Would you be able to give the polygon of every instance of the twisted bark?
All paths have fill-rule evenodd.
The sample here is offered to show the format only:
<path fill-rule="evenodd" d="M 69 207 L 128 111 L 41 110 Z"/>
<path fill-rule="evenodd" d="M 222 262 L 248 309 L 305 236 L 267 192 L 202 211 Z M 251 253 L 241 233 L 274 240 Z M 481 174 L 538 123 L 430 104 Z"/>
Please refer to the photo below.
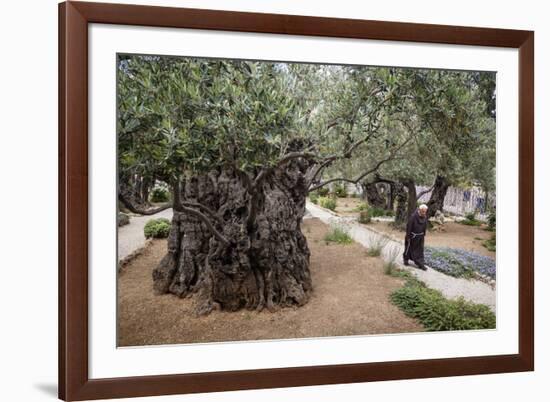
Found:
<path fill-rule="evenodd" d="M 384 196 L 380 192 L 379 187 L 377 183 L 368 182 L 366 183 L 362 183 L 363 193 L 369 205 L 375 207 L 385 209 L 387 205 L 387 201 Z"/>
<path fill-rule="evenodd" d="M 168 243 L 168 252 L 153 273 L 154 289 L 159 294 L 170 293 L 183 297 L 195 294 L 196 310 L 198 314 L 206 314 L 216 308 L 233 311 L 243 308 L 260 310 L 266 308 L 273 310 L 279 307 L 306 304 L 312 288 L 309 266 L 309 250 L 300 226 L 304 214 L 307 191 L 306 171 L 310 165 L 306 158 L 291 158 L 282 166 L 277 166 L 252 189 L 249 179 L 235 169 L 227 168 L 192 177 L 184 182 L 176 199 L 182 200 L 174 205 L 174 216 Z M 189 207 L 196 211 L 202 206 L 203 216 L 189 212 Z"/>
<path fill-rule="evenodd" d="M 438 210 L 443 211 L 444 202 L 447 191 L 450 185 L 450 183 L 444 176 L 438 175 L 435 180 L 430 198 L 427 204 L 428 208 L 428 217 L 433 217 Z"/>

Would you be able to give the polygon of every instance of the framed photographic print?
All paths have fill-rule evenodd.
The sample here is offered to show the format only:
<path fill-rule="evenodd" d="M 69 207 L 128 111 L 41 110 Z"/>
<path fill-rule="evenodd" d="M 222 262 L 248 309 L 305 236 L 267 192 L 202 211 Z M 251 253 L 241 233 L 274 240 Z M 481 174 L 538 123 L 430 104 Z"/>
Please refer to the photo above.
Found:
<path fill-rule="evenodd" d="M 526 31 L 128 5 L 68 2 L 59 5 L 59 397 L 65 400 L 78 400 L 525 371 L 534 370 L 533 184 L 534 32 Z"/>

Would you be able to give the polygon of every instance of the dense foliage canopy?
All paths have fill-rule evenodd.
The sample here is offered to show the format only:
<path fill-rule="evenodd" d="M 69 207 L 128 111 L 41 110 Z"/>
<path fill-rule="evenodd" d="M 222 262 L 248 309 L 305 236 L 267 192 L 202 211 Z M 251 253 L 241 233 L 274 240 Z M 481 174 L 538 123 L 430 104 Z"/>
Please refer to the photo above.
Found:
<path fill-rule="evenodd" d="M 138 175 L 162 180 L 168 183 L 180 177 L 208 171 L 217 167 L 232 166 L 254 177 L 297 152 L 317 162 L 311 173 L 312 189 L 339 178 L 354 182 L 371 179 L 375 175 L 397 181 L 406 179 L 429 185 L 438 174 L 455 184 L 481 184 L 489 191 L 494 189 L 495 145 L 495 77 L 493 73 L 374 67 L 301 64 L 148 56 L 120 56 L 118 78 L 118 121 L 119 163 L 121 174 Z"/>

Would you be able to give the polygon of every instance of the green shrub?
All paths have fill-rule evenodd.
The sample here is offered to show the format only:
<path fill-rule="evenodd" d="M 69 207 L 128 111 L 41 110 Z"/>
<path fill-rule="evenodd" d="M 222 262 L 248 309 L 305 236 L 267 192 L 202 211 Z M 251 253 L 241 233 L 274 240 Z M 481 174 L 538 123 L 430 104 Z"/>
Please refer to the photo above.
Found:
<path fill-rule="evenodd" d="M 319 205 L 324 208 L 334 211 L 335 211 L 336 207 L 336 201 L 334 198 L 330 197 L 319 197 Z"/>
<path fill-rule="evenodd" d="M 329 193 L 329 189 L 326 187 L 322 187 L 318 189 L 317 188 L 317 193 L 322 197 L 326 197 Z"/>
<path fill-rule="evenodd" d="M 364 202 L 362 202 L 358 204 L 354 209 L 355 212 L 359 212 L 368 210 L 368 204 Z"/>
<path fill-rule="evenodd" d="M 161 187 L 157 187 L 152 190 L 150 198 L 151 202 L 155 202 L 156 203 L 161 202 L 165 202 L 169 201 L 169 193 L 167 189 Z"/>
<path fill-rule="evenodd" d="M 126 225 L 130 223 L 130 219 L 128 215 L 124 213 L 120 213 L 119 211 L 117 221 L 118 227 L 120 227 Z"/>
<path fill-rule="evenodd" d="M 347 192 L 345 186 L 340 184 L 334 187 L 334 194 L 339 198 L 344 198 L 347 196 Z"/>
<path fill-rule="evenodd" d="M 496 252 L 496 234 L 494 233 L 491 238 L 483 242 L 483 246 L 487 248 L 490 251 Z"/>
<path fill-rule="evenodd" d="M 369 208 L 370 216 L 372 216 L 374 218 L 380 216 L 388 216 L 384 208 L 375 207 L 371 207 Z"/>
<path fill-rule="evenodd" d="M 409 279 L 405 286 L 395 291 L 391 295 L 391 301 L 409 316 L 418 319 L 428 331 L 468 330 L 477 329 L 492 329 L 496 327 L 496 319 L 495 315 L 487 305 L 477 304 L 465 300 L 461 297 L 455 300 L 449 300 L 444 297 L 441 292 L 428 288 L 421 282 L 415 279 Z"/>
<path fill-rule="evenodd" d="M 171 226 L 170 220 L 163 218 L 156 219 L 152 219 L 148 221 L 145 225 L 144 230 L 144 234 L 146 238 L 167 238 L 169 234 Z"/>
<path fill-rule="evenodd" d="M 335 226 L 325 235 L 324 239 L 326 243 L 333 242 L 345 245 L 353 243 L 353 240 L 346 229 L 341 227 Z"/>
<path fill-rule="evenodd" d="M 364 210 L 359 213 L 358 222 L 362 224 L 366 224 L 371 223 L 372 219 L 371 218 L 370 213 L 368 210 Z"/>
<path fill-rule="evenodd" d="M 319 194 L 316 192 L 311 192 L 309 195 L 309 199 L 312 203 L 317 204 L 318 204 L 319 198 Z"/>
<path fill-rule="evenodd" d="M 395 265 L 390 269 L 384 272 L 390 276 L 407 280 L 416 281 L 418 281 L 414 275 L 410 272 L 404 269 L 398 268 L 397 264 L 393 264 Z"/>
<path fill-rule="evenodd" d="M 470 212 L 472 213 L 467 213 L 464 220 L 458 221 L 462 224 L 470 226 L 480 226 L 482 222 L 476 219 L 475 215 L 476 216 L 475 212 Z"/>

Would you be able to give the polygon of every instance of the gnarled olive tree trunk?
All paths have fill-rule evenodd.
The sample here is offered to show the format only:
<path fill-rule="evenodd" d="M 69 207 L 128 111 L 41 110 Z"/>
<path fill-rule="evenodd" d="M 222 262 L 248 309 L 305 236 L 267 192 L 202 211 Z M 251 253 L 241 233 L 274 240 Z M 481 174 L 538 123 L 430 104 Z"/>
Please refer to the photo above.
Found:
<path fill-rule="evenodd" d="M 384 209 L 387 205 L 386 198 L 380 193 L 380 189 L 377 183 L 372 183 L 366 182 L 368 183 L 362 183 L 363 193 L 364 196 L 368 202 L 369 205 L 375 207 Z"/>
<path fill-rule="evenodd" d="M 299 158 L 273 170 L 254 192 L 250 191 L 250 182 L 242 173 L 230 168 L 222 169 L 187 179 L 180 188 L 179 194 L 175 194 L 174 215 L 168 242 L 168 252 L 153 273 L 154 288 L 157 293 L 173 293 L 183 298 L 196 293 L 196 311 L 200 314 L 205 314 L 216 308 L 233 311 L 243 308 L 260 310 L 265 307 L 272 310 L 280 306 L 301 305 L 307 302 L 312 286 L 309 268 L 309 249 L 305 238 L 301 231 L 301 222 L 304 214 L 307 185 L 305 178 L 308 163 Z M 221 235 L 215 236 L 203 220 L 177 205 L 201 205 L 201 212 L 207 215 Z"/>
<path fill-rule="evenodd" d="M 450 185 L 449 181 L 443 176 L 438 175 L 435 180 L 432 192 L 429 200 L 427 204 L 428 208 L 428 217 L 433 217 L 438 210 L 443 211 L 444 202 L 447 191 Z"/>
<path fill-rule="evenodd" d="M 404 229 L 409 218 L 408 211 L 408 194 L 404 187 L 401 183 L 397 183 L 394 187 L 394 192 L 396 203 L 394 226 L 400 229 Z"/>

